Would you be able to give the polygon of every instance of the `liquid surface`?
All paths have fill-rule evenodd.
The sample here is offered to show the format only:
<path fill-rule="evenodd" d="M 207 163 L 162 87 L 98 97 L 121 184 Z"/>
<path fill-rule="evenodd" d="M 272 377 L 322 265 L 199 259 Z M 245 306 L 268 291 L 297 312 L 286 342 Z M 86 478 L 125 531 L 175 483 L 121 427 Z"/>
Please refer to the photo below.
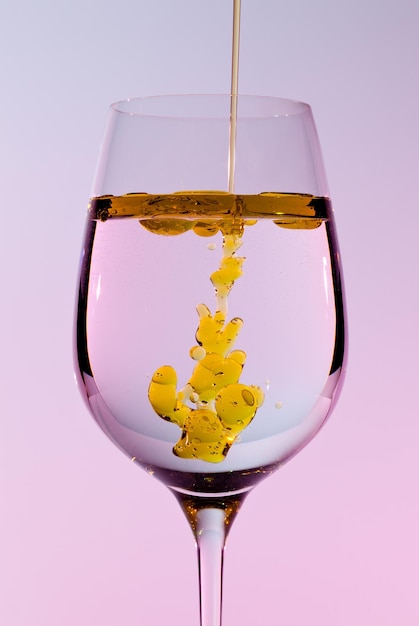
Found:
<path fill-rule="evenodd" d="M 121 196 L 104 196 L 92 199 L 89 205 L 89 215 L 93 220 L 106 221 L 111 218 L 134 217 L 142 220 L 143 226 L 147 227 L 147 218 L 152 219 L 148 227 L 159 234 L 176 235 L 191 229 L 208 228 L 208 236 L 216 234 L 223 224 L 223 219 L 228 221 L 230 233 L 241 234 L 246 219 L 255 220 L 263 218 L 271 218 L 277 225 L 290 228 L 305 229 L 318 227 L 322 221 L 331 218 L 331 211 L 328 199 L 305 194 L 267 192 L 257 195 L 235 195 L 220 191 L 183 191 L 176 193 L 163 195 L 142 193 L 132 193 Z M 205 233 L 197 231 L 197 235 Z"/>
<path fill-rule="evenodd" d="M 343 353 L 343 320 L 338 261 L 332 215 L 327 199 L 297 194 L 268 193 L 257 196 L 234 196 L 224 193 L 184 192 L 164 196 L 141 194 L 98 198 L 91 201 L 81 275 L 78 323 L 79 381 L 85 390 L 86 401 L 99 425 L 133 460 L 170 486 L 187 493 L 226 493 L 246 489 L 291 457 L 313 437 L 328 415 L 339 380 Z"/>

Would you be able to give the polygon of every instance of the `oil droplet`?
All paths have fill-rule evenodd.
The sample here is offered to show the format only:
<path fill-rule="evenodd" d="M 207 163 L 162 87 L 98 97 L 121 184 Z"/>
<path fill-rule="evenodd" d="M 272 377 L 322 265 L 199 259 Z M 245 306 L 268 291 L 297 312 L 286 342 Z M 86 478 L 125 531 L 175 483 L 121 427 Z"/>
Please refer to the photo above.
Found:
<path fill-rule="evenodd" d="M 253 394 L 249 390 L 245 389 L 242 390 L 242 395 L 243 399 L 248 406 L 253 406 L 255 403 L 255 399 Z"/>
<path fill-rule="evenodd" d="M 283 228 L 292 229 L 298 229 L 311 230 L 317 228 L 322 224 L 322 220 L 313 218 L 311 219 L 293 218 L 295 219 L 274 220 L 275 224 Z"/>
<path fill-rule="evenodd" d="M 195 347 L 191 348 L 190 353 L 191 358 L 197 361 L 199 361 L 203 359 L 206 355 L 206 349 L 201 346 L 193 346 Z"/>
<path fill-rule="evenodd" d="M 140 224 L 147 230 L 158 235 L 169 236 L 173 236 L 181 234 L 193 228 L 194 224 L 195 223 L 187 220 L 173 219 L 152 219 L 148 220 L 140 220 Z"/>
<path fill-rule="evenodd" d="M 216 234 L 219 230 L 219 226 L 216 222 L 212 221 L 213 222 L 198 222 L 194 225 L 193 229 L 195 233 L 199 236 L 204 237 L 210 237 Z"/>

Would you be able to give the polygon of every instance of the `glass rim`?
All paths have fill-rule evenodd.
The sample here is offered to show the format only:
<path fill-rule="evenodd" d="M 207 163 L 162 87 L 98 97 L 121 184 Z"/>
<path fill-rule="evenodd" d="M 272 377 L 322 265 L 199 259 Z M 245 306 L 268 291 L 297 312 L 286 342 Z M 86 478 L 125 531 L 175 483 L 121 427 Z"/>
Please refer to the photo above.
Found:
<path fill-rule="evenodd" d="M 243 94 L 234 95 L 226 93 L 185 93 L 183 94 L 158 94 L 122 99 L 111 104 L 110 108 L 112 112 L 131 117 L 165 119 L 226 119 L 230 114 L 230 107 L 219 113 L 205 111 L 205 107 L 201 105 L 201 111 L 195 110 L 188 112 L 177 112 L 168 108 L 168 102 L 176 103 L 197 101 L 208 102 L 230 103 L 232 98 L 237 98 L 238 119 L 266 119 L 279 118 L 311 113 L 311 108 L 309 104 L 299 100 L 274 96 Z M 260 109 L 249 112 L 249 107 L 256 105 L 256 103 L 263 104 Z M 242 108 L 244 104 L 248 105 L 248 111 L 244 113 Z M 158 107 L 159 103 L 167 103 L 166 108 Z M 155 103 L 156 109 L 152 108 Z"/>

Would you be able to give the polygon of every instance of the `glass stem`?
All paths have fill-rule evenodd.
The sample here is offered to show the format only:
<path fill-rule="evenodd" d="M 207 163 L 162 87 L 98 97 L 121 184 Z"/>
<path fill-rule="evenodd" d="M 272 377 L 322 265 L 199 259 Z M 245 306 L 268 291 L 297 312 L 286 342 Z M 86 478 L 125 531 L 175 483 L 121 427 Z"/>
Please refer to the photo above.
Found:
<path fill-rule="evenodd" d="M 222 594 L 223 558 L 226 539 L 235 518 L 244 500 L 247 496 L 248 491 L 231 494 L 220 497 L 212 497 L 187 495 L 173 490 L 173 493 L 180 504 L 193 532 L 197 544 L 199 575 L 200 605 L 200 626 L 221 626 L 222 610 Z"/>
<path fill-rule="evenodd" d="M 226 535 L 225 524 L 225 511 L 218 508 L 204 508 L 197 512 L 196 528 L 195 533 L 197 544 L 199 572 L 200 600 L 200 626 L 221 626 L 222 595 L 223 559 Z"/>

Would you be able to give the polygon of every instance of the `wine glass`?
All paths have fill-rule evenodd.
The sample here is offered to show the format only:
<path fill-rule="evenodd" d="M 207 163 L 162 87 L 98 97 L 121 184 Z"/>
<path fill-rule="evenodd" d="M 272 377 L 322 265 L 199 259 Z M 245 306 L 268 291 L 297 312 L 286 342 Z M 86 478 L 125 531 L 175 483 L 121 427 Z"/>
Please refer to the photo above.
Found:
<path fill-rule="evenodd" d="M 165 484 L 177 498 L 195 535 L 199 560 L 201 626 L 219 626 L 221 618 L 222 561 L 226 536 L 242 502 L 254 487 L 302 449 L 321 428 L 332 409 L 344 372 L 344 306 L 339 252 L 319 144 L 310 107 L 303 103 L 271 97 L 216 95 L 179 95 L 132 99 L 114 104 L 110 110 L 89 207 L 81 264 L 76 329 L 76 369 L 79 388 L 95 420 L 110 439 L 137 464 Z M 233 97 L 237 118 L 231 116 Z"/>

